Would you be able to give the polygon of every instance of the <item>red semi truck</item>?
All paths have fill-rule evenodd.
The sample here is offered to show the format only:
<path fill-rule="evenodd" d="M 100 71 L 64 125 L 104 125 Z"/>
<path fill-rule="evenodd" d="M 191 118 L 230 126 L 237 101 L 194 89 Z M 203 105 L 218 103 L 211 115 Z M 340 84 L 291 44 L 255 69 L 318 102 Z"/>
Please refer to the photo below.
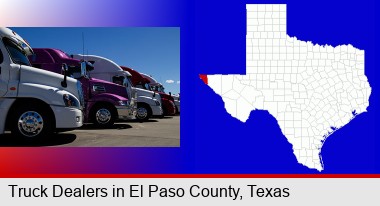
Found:
<path fill-rule="evenodd" d="M 174 103 L 174 99 L 172 96 L 160 91 L 153 91 L 150 86 L 150 79 L 143 75 L 145 74 L 140 73 L 137 71 L 125 66 L 121 66 L 122 69 L 131 73 L 132 75 L 132 82 L 136 88 L 140 88 L 146 90 L 152 91 L 154 92 L 158 92 L 161 97 L 162 101 L 162 105 L 164 113 L 164 115 L 175 115 L 177 111 Z"/>

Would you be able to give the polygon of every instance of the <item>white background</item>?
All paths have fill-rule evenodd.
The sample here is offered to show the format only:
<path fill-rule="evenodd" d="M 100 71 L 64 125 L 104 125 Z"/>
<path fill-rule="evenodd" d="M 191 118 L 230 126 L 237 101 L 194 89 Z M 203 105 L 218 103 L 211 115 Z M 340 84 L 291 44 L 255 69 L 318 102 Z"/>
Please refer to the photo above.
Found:
<path fill-rule="evenodd" d="M 0 179 L 0 197 L 1 205 L 34 205 L 44 206 L 59 205 L 69 205 L 73 206 L 80 205 L 151 205 L 163 205 L 168 206 L 172 205 L 181 206 L 189 205 L 193 206 L 197 204 L 202 205 L 206 204 L 219 205 L 303 205 L 361 205 L 365 206 L 376 205 L 380 205 L 380 179 L 368 178 L 361 179 L 333 178 L 254 178 L 132 178 L 101 178 L 97 179 L 93 178 L 52 178 L 48 179 L 38 178 L 31 179 L 27 178 L 22 178 L 18 179 Z M 109 196 L 105 198 L 81 198 L 77 197 L 65 198 L 12 198 L 10 184 L 16 184 L 23 187 L 40 187 L 41 184 L 51 189 L 52 185 L 57 184 L 67 187 L 75 188 L 84 185 L 87 187 L 106 187 Z M 207 188 L 215 188 L 232 186 L 236 188 L 240 187 L 240 195 L 244 196 L 242 200 L 233 200 L 229 197 L 211 198 L 194 198 L 189 195 L 189 188 L 195 184 Z M 266 198 L 250 197 L 250 190 L 247 184 L 255 184 L 261 187 L 286 187 L 290 188 L 290 196 L 286 198 Z M 148 185 L 156 184 L 163 188 L 184 188 L 186 195 L 181 198 L 170 198 L 160 197 L 156 192 L 154 197 L 148 197 Z M 123 198 L 115 198 L 111 197 L 111 193 L 113 185 L 124 188 L 129 195 L 129 186 L 133 184 L 144 185 L 144 198 L 132 198 L 127 196 Z"/>

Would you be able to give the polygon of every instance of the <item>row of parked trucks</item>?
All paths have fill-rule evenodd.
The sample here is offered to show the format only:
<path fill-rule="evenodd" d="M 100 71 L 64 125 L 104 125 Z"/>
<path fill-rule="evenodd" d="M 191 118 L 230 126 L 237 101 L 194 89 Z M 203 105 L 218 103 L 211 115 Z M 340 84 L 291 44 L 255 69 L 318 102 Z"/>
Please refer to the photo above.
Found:
<path fill-rule="evenodd" d="M 146 121 L 153 116 L 175 115 L 180 112 L 180 101 L 179 96 L 173 96 L 164 92 L 162 85 L 151 77 L 125 66 L 121 66 L 109 59 L 93 55 L 70 55 L 58 49 L 48 48 L 33 48 L 21 37 L 13 31 L 7 28 L 0 28 L 0 134 L 8 130 L 16 136 L 31 140 L 49 136 L 53 132 L 72 130 L 81 126 L 85 123 L 92 123 L 100 127 L 108 127 L 112 125 L 118 120 L 129 120 L 136 119 L 140 121 Z"/>

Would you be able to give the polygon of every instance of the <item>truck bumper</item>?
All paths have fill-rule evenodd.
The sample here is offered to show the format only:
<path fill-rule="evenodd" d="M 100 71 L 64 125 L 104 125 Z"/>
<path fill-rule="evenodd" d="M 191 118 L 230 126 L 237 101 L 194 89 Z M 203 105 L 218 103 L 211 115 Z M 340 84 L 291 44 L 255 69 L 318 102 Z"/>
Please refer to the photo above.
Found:
<path fill-rule="evenodd" d="M 159 116 L 163 115 L 163 111 L 161 106 L 154 105 L 150 105 L 152 110 L 152 115 L 155 116 Z"/>
<path fill-rule="evenodd" d="M 82 126 L 83 124 L 83 114 L 81 110 L 76 108 L 65 107 L 59 106 L 51 106 L 52 109 L 54 113 L 56 121 L 56 127 L 57 129 L 62 128 L 66 128 L 64 129 L 71 128 L 78 128 Z"/>
<path fill-rule="evenodd" d="M 137 109 L 135 107 L 117 106 L 116 107 L 118 114 L 118 118 L 122 120 L 132 120 L 136 119 Z"/>

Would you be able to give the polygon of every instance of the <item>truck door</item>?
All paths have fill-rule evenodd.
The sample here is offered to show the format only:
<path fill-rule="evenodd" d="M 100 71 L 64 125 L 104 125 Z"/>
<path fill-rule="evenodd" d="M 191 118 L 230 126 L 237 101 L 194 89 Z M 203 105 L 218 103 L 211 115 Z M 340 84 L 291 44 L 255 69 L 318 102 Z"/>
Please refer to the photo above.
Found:
<path fill-rule="evenodd" d="M 4 62 L 4 52 L 3 54 L 1 47 L 0 49 L 0 97 L 4 96 L 7 92 L 8 84 L 8 76 L 9 74 L 7 69 L 6 71 L 6 66 Z"/>

